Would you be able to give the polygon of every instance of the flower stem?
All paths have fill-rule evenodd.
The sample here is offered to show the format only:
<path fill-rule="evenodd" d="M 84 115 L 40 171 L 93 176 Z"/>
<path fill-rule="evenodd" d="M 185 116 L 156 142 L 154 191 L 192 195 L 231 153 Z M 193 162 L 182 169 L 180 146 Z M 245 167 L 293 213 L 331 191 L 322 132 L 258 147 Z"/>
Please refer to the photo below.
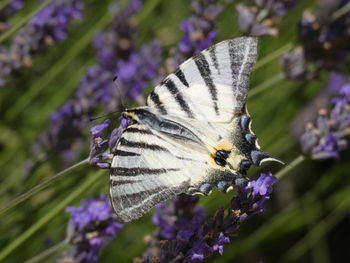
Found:
<path fill-rule="evenodd" d="M 252 89 L 249 93 L 249 98 L 252 98 L 258 95 L 270 87 L 274 85 L 280 81 L 283 80 L 284 76 L 284 74 L 283 73 L 279 73 L 277 74 L 271 78 L 268 79 Z"/>
<path fill-rule="evenodd" d="M 337 202 L 338 204 L 330 214 L 326 218 L 322 220 L 313 227 L 304 237 L 286 252 L 283 262 L 297 262 L 299 258 L 307 252 L 311 248 L 336 225 L 340 221 L 349 213 L 350 201 L 350 196 L 348 195 L 349 187 L 339 193 L 335 195 L 342 197 Z"/>
<path fill-rule="evenodd" d="M 304 155 L 300 155 L 289 164 L 282 169 L 277 173 L 276 172 L 275 176 L 277 179 L 281 179 L 282 178 L 297 166 L 302 163 L 305 159 L 305 157 Z"/>
<path fill-rule="evenodd" d="M 101 174 L 106 171 L 101 170 L 101 171 L 97 173 L 92 175 L 84 181 L 84 182 L 62 201 L 52 208 L 49 212 L 39 219 L 36 223 L 31 226 L 21 234 L 3 249 L 0 253 L 0 262 L 4 262 L 3 260 L 12 252 L 28 239 L 36 232 L 42 227 L 46 225 L 49 221 L 53 219 L 67 206 L 73 201 L 85 192 L 87 191 L 95 185 L 97 180 L 99 179 Z"/>
<path fill-rule="evenodd" d="M 2 0 L 4 1 L 0 2 L 0 11 L 2 9 L 12 1 L 13 0 Z"/>
<path fill-rule="evenodd" d="M 42 2 L 40 5 L 27 15 L 22 18 L 8 30 L 2 34 L 0 36 L 0 43 L 4 42 L 6 40 L 18 30 L 31 19 L 34 15 L 40 11 L 53 1 L 54 0 L 49 0 Z"/>
<path fill-rule="evenodd" d="M 331 18 L 333 19 L 331 20 L 335 20 L 346 14 L 346 13 L 350 11 L 350 3 L 348 3 L 341 8 L 334 12 Z"/>
<path fill-rule="evenodd" d="M 265 56 L 257 62 L 254 68 L 254 70 L 256 70 L 264 66 L 273 60 L 278 58 L 280 56 L 286 52 L 290 50 L 294 47 L 294 44 L 292 43 L 288 43 L 275 51 Z"/>
<path fill-rule="evenodd" d="M 48 178 L 39 184 L 35 186 L 26 192 L 18 196 L 6 205 L 0 209 L 0 215 L 1 215 L 5 212 L 21 203 L 33 195 L 37 193 L 45 188 L 54 182 L 55 182 L 59 179 L 69 174 L 70 172 L 75 170 L 87 164 L 88 164 L 88 159 L 86 159 L 82 161 L 73 165 L 62 171 Z"/>
<path fill-rule="evenodd" d="M 59 243 L 45 250 L 37 255 L 33 257 L 28 260 L 27 260 L 23 263 L 31 263 L 42 262 L 42 260 L 61 249 L 67 246 L 68 244 L 66 240 L 64 240 Z"/>

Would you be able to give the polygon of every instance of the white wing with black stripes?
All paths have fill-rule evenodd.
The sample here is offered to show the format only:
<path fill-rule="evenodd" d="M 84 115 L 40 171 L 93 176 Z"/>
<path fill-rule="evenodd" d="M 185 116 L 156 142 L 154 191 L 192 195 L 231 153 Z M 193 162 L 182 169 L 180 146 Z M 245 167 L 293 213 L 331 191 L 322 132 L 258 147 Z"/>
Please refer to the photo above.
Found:
<path fill-rule="evenodd" d="M 267 160 L 278 160 L 265 153 L 261 152 L 256 137 L 250 129 L 250 118 L 245 107 L 249 83 L 249 75 L 257 59 L 257 39 L 253 37 L 241 37 L 222 42 L 207 49 L 180 65 L 178 69 L 167 77 L 155 89 L 147 99 L 148 106 L 124 110 L 122 116 L 132 122 L 124 131 L 112 152 L 114 156 L 111 167 L 110 184 L 110 195 L 115 212 L 121 221 L 127 222 L 142 216 L 156 204 L 180 193 L 196 194 L 195 193 L 209 194 L 212 188 L 216 187 L 221 191 L 226 192 L 232 183 L 242 183 L 247 169 L 252 164 L 258 165 Z"/>
<path fill-rule="evenodd" d="M 257 38 L 251 37 L 242 37 L 221 42 L 205 50 L 181 64 L 177 70 L 164 79 L 160 85 L 151 93 L 147 100 L 147 105 L 156 109 L 161 114 L 173 115 L 186 118 L 204 119 L 210 122 L 229 122 L 235 114 L 241 114 L 244 110 L 249 84 L 249 75 L 257 59 Z"/>

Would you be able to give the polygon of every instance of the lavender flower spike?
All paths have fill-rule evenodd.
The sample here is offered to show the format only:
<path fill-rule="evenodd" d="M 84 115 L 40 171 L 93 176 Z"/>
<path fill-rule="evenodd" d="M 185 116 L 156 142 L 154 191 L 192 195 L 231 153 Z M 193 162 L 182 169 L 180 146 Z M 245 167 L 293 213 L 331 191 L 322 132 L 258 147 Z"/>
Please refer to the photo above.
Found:
<path fill-rule="evenodd" d="M 159 263 L 157 262 L 201 262 L 206 258 L 216 253 L 224 254 L 224 245 L 230 243 L 230 237 L 236 236 L 240 226 L 246 219 L 255 214 L 264 212 L 265 206 L 265 202 L 269 199 L 272 192 L 272 185 L 276 182 L 276 178 L 270 174 L 261 174 L 259 178 L 255 181 L 251 181 L 247 186 L 239 186 L 237 196 L 233 197 L 226 217 L 223 209 L 217 210 L 215 216 L 204 222 L 204 212 L 202 207 L 196 205 L 198 198 L 183 194 L 171 201 L 168 207 L 163 203 L 158 206 L 153 217 L 153 223 L 157 225 L 158 229 L 150 243 L 149 249 L 144 253 L 143 258 L 139 258 L 134 261 L 138 263 L 145 262 Z"/>
<path fill-rule="evenodd" d="M 0 49 L 0 86 L 5 86 L 8 81 L 8 78 L 23 67 L 30 67 L 32 64 L 32 56 L 46 50 L 50 46 L 58 42 L 65 40 L 67 36 L 67 29 L 71 20 L 81 18 L 82 14 L 83 4 L 83 0 L 55 0 L 32 18 L 25 27 L 21 29 L 19 33 L 14 37 L 10 46 L 9 47 L 1 46 Z"/>
<path fill-rule="evenodd" d="M 66 210 L 72 215 L 68 225 L 67 239 L 71 246 L 56 262 L 58 263 L 69 262 L 94 262 L 98 261 L 98 257 L 99 251 L 109 243 L 118 233 L 122 229 L 123 225 L 115 221 L 115 215 L 108 199 L 105 195 L 102 195 L 96 199 L 90 198 L 82 201 L 81 206 L 77 208 L 75 207 L 67 207 Z"/>
<path fill-rule="evenodd" d="M 237 10 L 239 14 L 239 20 L 240 30 L 245 34 L 257 36 L 270 35 L 274 36 L 278 34 L 278 30 L 274 26 L 288 11 L 294 7 L 297 1 L 295 0 L 251 0 L 247 1 L 244 1 L 244 4 L 237 4 Z"/>
<path fill-rule="evenodd" d="M 305 133 L 301 137 L 300 142 L 304 153 L 308 155 L 313 159 L 338 159 L 340 155 L 340 152 L 348 148 L 348 143 L 346 139 L 350 134 L 350 78 L 348 82 L 341 87 L 339 95 L 334 97 L 332 101 L 333 106 L 330 112 L 324 109 L 320 110 L 317 120 L 315 124 L 310 123 L 307 125 Z M 338 86 L 333 88 L 337 90 Z"/>
<path fill-rule="evenodd" d="M 178 46 L 176 51 L 173 49 L 174 57 L 167 60 L 166 64 L 168 73 L 172 72 L 183 62 L 188 58 L 210 46 L 217 37 L 216 26 L 216 19 L 221 12 L 223 8 L 215 2 L 218 2 L 214 0 L 196 0 L 192 2 L 191 6 L 193 13 L 189 18 L 182 21 L 180 27 L 184 34 Z"/>

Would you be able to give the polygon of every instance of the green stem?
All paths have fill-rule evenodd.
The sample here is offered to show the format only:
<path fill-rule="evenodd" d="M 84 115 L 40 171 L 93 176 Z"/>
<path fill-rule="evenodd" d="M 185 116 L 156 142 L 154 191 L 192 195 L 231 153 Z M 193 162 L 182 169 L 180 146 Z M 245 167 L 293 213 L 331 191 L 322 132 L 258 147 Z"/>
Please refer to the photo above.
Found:
<path fill-rule="evenodd" d="M 34 86 L 30 89 L 18 99 L 14 106 L 9 109 L 5 114 L 5 119 L 10 120 L 14 119 L 24 111 L 26 107 L 32 103 L 33 99 L 45 88 L 50 87 L 50 83 L 65 69 L 66 69 L 70 62 L 90 44 L 92 38 L 99 29 L 104 27 L 108 24 L 111 19 L 107 12 L 96 24 L 89 29 L 72 48 L 66 52 L 64 56 L 60 60 L 60 62 L 51 67 L 49 71 L 41 78 L 36 82 Z"/>
<path fill-rule="evenodd" d="M 87 164 L 88 164 L 88 159 L 86 159 L 60 172 L 55 175 L 48 178 L 39 184 L 35 186 L 26 192 L 16 197 L 16 198 L 12 200 L 6 205 L 0 209 L 0 215 L 12 208 L 18 205 L 27 199 L 45 188 L 54 182 L 55 182 L 59 179 L 67 175 L 71 172 Z"/>
<path fill-rule="evenodd" d="M 18 30 L 32 18 L 35 14 L 39 12 L 49 4 L 54 1 L 52 0 L 48 0 L 46 1 L 41 3 L 40 5 L 27 15 L 22 18 L 7 31 L 0 35 L 0 44 L 6 40 L 13 34 Z"/>
<path fill-rule="evenodd" d="M 300 155 L 289 164 L 282 169 L 277 173 L 276 172 L 275 176 L 277 179 L 281 179 L 292 170 L 297 166 L 301 164 L 305 159 L 305 156 L 301 155 Z"/>
<path fill-rule="evenodd" d="M 251 89 L 251 90 L 248 94 L 249 98 L 252 98 L 260 94 L 264 91 L 270 87 L 274 85 L 285 78 L 283 73 L 279 73 L 277 74 L 271 78 L 270 78 L 257 86 Z"/>
<path fill-rule="evenodd" d="M 346 14 L 346 13 L 350 11 L 350 3 L 348 3 L 341 8 L 334 12 L 331 18 L 333 19 L 331 20 L 335 20 Z"/>
<path fill-rule="evenodd" d="M 325 219 L 321 221 L 310 230 L 307 235 L 306 235 L 297 243 L 291 248 L 287 252 L 283 261 L 281 262 L 288 262 L 292 261 L 295 262 L 311 248 L 324 236 L 341 220 L 349 213 L 350 201 L 350 196 L 348 195 L 345 199 L 340 202 L 336 207 Z"/>
<path fill-rule="evenodd" d="M 288 43 L 280 48 L 259 60 L 256 64 L 254 68 L 254 70 L 256 70 L 264 66 L 275 59 L 276 59 L 280 56 L 286 52 L 290 50 L 294 47 L 294 44 L 290 43 Z"/>
<path fill-rule="evenodd" d="M 13 0 L 3 0 L 0 4 L 0 11 L 2 9 L 12 1 Z"/>
<path fill-rule="evenodd" d="M 65 199 L 55 206 L 46 214 L 42 217 L 34 224 L 26 230 L 15 239 L 3 249 L 0 253 L 0 262 L 4 262 L 3 260 L 11 253 L 29 238 L 35 233 L 42 227 L 47 224 L 50 220 L 54 219 L 63 209 L 71 203 L 77 198 L 96 184 L 96 181 L 100 178 L 100 176 L 104 171 L 102 170 L 98 173 L 90 176 L 78 187 L 69 195 Z"/>
<path fill-rule="evenodd" d="M 59 250 L 63 249 L 64 247 L 68 246 L 68 244 L 66 240 L 63 240 L 63 241 L 49 248 L 37 255 L 31 258 L 30 259 L 25 261 L 24 263 L 31 263 L 42 262 L 42 260 Z"/>

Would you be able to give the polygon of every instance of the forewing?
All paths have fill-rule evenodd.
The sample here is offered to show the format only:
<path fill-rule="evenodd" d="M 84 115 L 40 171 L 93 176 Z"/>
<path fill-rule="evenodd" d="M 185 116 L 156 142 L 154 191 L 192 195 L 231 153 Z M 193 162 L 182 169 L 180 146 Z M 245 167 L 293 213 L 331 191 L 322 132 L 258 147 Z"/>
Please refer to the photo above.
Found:
<path fill-rule="evenodd" d="M 172 115 L 185 118 L 193 118 L 210 122 L 230 122 L 234 116 L 243 112 L 247 96 L 249 81 L 249 76 L 257 59 L 257 39 L 254 37 L 241 37 L 221 42 L 205 50 L 181 64 L 178 69 L 167 77 L 162 82 L 150 95 L 147 100 L 147 104 L 155 109 L 161 114 Z"/>

